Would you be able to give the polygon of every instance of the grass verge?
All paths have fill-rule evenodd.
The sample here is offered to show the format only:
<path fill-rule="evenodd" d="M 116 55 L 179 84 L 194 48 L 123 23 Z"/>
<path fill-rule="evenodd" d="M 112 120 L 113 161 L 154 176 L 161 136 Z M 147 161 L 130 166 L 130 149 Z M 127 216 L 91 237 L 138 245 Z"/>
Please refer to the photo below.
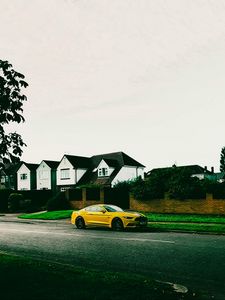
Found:
<path fill-rule="evenodd" d="M 225 224 L 209 224 L 189 223 L 177 223 L 167 222 L 163 223 L 163 222 L 158 223 L 156 222 L 151 222 L 153 223 L 149 223 L 148 228 L 149 230 L 172 231 L 170 230 L 175 231 L 203 233 L 208 233 L 225 234 Z"/>
<path fill-rule="evenodd" d="M 201 233 L 210 233 L 225 234 L 225 216 L 203 215 L 176 214 L 164 214 L 150 213 L 146 213 L 149 223 L 149 229 L 168 231 L 174 230 L 177 231 L 181 231 Z"/>
<path fill-rule="evenodd" d="M 34 260 L 17 256 L 8 255 L 0 253 L 1 298 L 5 300 L 14 299 L 32 300 L 37 299 L 52 299 L 56 300 L 77 299 L 132 299 L 172 300 L 185 299 L 209 299 L 208 296 L 199 293 L 188 291 L 185 293 L 178 293 L 172 286 L 165 283 L 160 283 L 140 275 L 96 271 L 85 268 L 79 268 L 71 266 Z"/>
<path fill-rule="evenodd" d="M 146 217 L 147 216 L 149 221 L 156 222 L 181 222 L 200 223 L 210 223 L 225 224 L 225 216 L 223 215 L 219 216 L 209 215 L 203 215 L 183 214 L 164 214 L 150 213 L 146 213 Z"/>
<path fill-rule="evenodd" d="M 62 210 L 60 211 L 43 212 L 37 213 L 25 214 L 18 216 L 19 218 L 24 219 L 37 219 L 50 220 L 54 220 L 61 219 L 70 218 L 73 210 Z"/>

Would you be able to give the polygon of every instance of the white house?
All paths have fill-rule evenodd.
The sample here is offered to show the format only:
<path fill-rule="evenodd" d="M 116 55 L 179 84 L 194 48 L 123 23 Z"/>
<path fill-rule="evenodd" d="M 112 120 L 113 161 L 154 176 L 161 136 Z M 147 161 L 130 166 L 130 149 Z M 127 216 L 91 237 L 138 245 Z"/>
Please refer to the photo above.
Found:
<path fill-rule="evenodd" d="M 79 185 L 88 184 L 92 184 L 113 187 L 117 182 L 131 180 L 140 177 L 144 179 L 144 170 L 145 166 L 135 160 L 123 152 L 115 152 L 113 153 L 109 153 L 87 157 L 71 155 L 64 155 L 60 162 L 44 160 L 39 164 L 34 164 L 22 163 L 17 173 L 18 190 L 25 190 L 38 189 L 36 190 L 49 189 L 54 190 L 56 187 L 62 191 Z"/>
<path fill-rule="evenodd" d="M 44 190 L 48 189 L 55 190 L 56 188 L 56 171 L 59 164 L 59 162 L 55 161 L 43 160 L 38 167 L 36 171 L 37 189 L 38 190 Z"/>
<path fill-rule="evenodd" d="M 38 166 L 38 164 L 32 164 L 23 162 L 19 168 L 17 172 L 17 189 L 20 190 L 29 190 L 36 189 L 36 170 Z"/>
<path fill-rule="evenodd" d="M 113 186 L 117 183 L 121 181 L 133 180 L 139 176 L 144 179 L 144 170 L 145 166 L 135 160 L 126 154 L 122 152 L 113 152 L 115 153 L 110 153 L 93 156 L 90 159 L 91 163 L 91 167 L 83 178 L 80 182 L 81 184 L 85 184 L 89 183 L 94 184 L 108 186 Z"/>
<path fill-rule="evenodd" d="M 56 177 L 57 187 L 59 187 L 61 191 L 73 187 L 77 184 L 87 171 L 89 169 L 90 165 L 90 159 L 86 157 L 77 156 L 69 155 L 64 155 L 57 168 L 57 173 Z"/>

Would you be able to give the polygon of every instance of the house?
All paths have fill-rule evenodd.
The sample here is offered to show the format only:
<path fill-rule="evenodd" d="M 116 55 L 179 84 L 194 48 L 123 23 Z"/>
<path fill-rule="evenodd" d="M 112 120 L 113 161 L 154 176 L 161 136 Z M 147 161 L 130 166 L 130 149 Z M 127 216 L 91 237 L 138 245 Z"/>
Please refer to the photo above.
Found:
<path fill-rule="evenodd" d="M 207 167 L 204 167 L 204 168 L 198 165 L 194 165 L 178 166 L 174 165 L 171 167 L 157 168 L 153 169 L 148 172 L 147 171 L 146 178 L 155 174 L 159 175 L 160 174 L 164 175 L 168 172 L 174 169 L 186 172 L 186 174 L 188 174 L 193 177 L 198 177 L 199 179 L 203 179 L 207 176 L 211 175 L 212 173 L 211 171 L 207 170 Z"/>
<path fill-rule="evenodd" d="M 36 170 L 37 190 L 45 190 L 47 189 L 55 191 L 56 189 L 56 171 L 59 164 L 59 162 L 57 161 L 43 160 L 40 164 Z"/>
<path fill-rule="evenodd" d="M 212 180 L 216 181 L 220 183 L 221 183 L 225 182 L 225 172 L 217 172 L 219 173 L 214 173 L 212 177 Z"/>
<path fill-rule="evenodd" d="M 20 163 L 13 163 L 15 164 L 10 163 L 5 165 L 0 171 L 0 189 L 8 189 L 17 190 L 17 171 L 20 166 L 21 166 L 22 162 L 18 162 Z"/>
<path fill-rule="evenodd" d="M 131 180 L 136 178 L 140 176 L 144 179 L 144 170 L 145 166 L 135 160 L 126 154 L 122 152 L 116 152 L 112 153 L 109 153 L 97 155 L 90 157 L 85 157 L 69 155 L 64 155 L 61 161 L 58 166 L 57 171 L 57 186 L 61 191 L 70 188 L 80 185 L 85 185 L 89 184 L 106 186 L 110 187 L 121 181 Z"/>
<path fill-rule="evenodd" d="M 17 172 L 17 189 L 20 190 L 29 190 L 36 189 L 36 170 L 38 166 L 38 164 L 28 163 L 23 162 L 19 168 Z"/>
<path fill-rule="evenodd" d="M 225 181 L 225 172 L 214 172 L 214 168 L 212 166 L 211 171 L 211 172 L 207 170 L 206 166 L 205 168 L 205 172 L 197 174 L 193 174 L 192 177 L 198 177 L 200 180 L 204 179 L 208 179 L 208 180 L 221 183 Z"/>
<path fill-rule="evenodd" d="M 90 159 L 87 157 L 68 155 L 66 155 L 68 154 L 64 155 L 59 164 L 57 168 L 57 172 L 56 179 L 57 186 L 61 191 L 74 187 L 78 184 L 80 180 L 90 167 Z"/>
<path fill-rule="evenodd" d="M 135 160 L 123 152 L 113 152 L 115 153 L 110 153 L 92 156 L 90 159 L 90 167 L 89 169 L 80 181 L 79 184 L 90 184 L 106 186 L 112 187 L 117 183 L 123 181 L 132 180 L 138 177 L 144 178 L 144 170 L 145 166 Z"/>

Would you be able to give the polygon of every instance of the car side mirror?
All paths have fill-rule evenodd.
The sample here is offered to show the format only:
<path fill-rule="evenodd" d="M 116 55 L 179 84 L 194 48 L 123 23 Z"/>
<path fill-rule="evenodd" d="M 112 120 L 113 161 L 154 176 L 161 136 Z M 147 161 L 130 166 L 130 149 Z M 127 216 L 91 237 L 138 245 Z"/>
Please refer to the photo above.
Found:
<path fill-rule="evenodd" d="M 106 210 L 104 209 L 101 210 L 102 213 L 106 213 Z"/>

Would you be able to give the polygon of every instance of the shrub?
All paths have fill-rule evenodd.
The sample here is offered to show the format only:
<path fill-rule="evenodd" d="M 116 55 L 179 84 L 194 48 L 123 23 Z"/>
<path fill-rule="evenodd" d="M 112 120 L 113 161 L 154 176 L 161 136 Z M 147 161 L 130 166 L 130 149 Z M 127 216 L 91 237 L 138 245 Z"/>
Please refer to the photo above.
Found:
<path fill-rule="evenodd" d="M 14 193 L 10 194 L 10 195 L 8 199 L 8 207 L 10 212 L 17 212 L 19 211 L 21 207 L 21 203 L 24 199 L 23 195 L 18 193 Z"/>
<path fill-rule="evenodd" d="M 8 200 L 9 196 L 12 191 L 13 190 L 7 189 L 4 189 L 0 190 L 0 212 L 7 212 L 8 210 Z"/>
<path fill-rule="evenodd" d="M 68 201 L 65 196 L 65 194 L 64 192 L 60 192 L 58 193 L 47 201 L 47 207 L 46 207 L 48 211 L 50 211 L 65 210 L 70 209 L 70 206 Z"/>

